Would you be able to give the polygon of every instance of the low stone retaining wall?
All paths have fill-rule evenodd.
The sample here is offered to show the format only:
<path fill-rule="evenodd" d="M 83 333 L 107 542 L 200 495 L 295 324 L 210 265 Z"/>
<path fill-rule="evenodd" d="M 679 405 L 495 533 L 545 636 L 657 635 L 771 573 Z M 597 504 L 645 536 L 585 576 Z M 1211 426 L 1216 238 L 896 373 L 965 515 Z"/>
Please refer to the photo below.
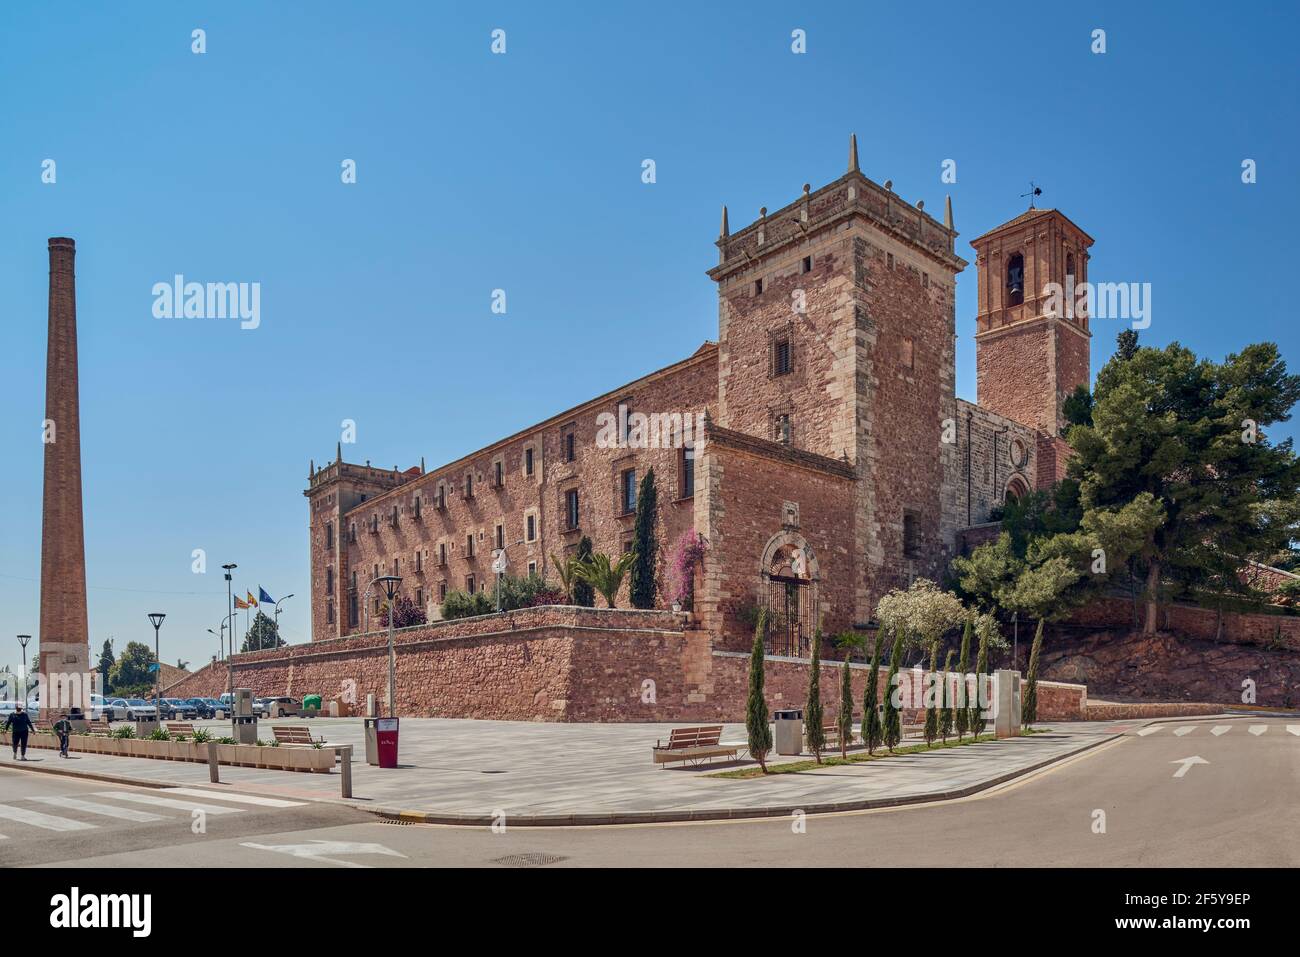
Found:
<path fill-rule="evenodd" d="M 1219 626 L 1219 617 L 1214 610 L 1191 605 L 1160 604 L 1158 630 L 1174 633 L 1182 638 L 1215 641 L 1225 644 L 1253 645 L 1275 650 L 1300 650 L 1300 616 L 1279 614 L 1225 612 L 1222 616 L 1222 635 Z M 1068 621 L 1072 625 L 1097 629 L 1126 631 L 1134 630 L 1133 602 L 1120 598 L 1111 597 L 1092 602 L 1077 610 Z M 1139 606 L 1139 622 L 1145 614 L 1145 607 Z"/>
<path fill-rule="evenodd" d="M 1140 720 L 1164 717 L 1186 717 L 1221 714 L 1224 710 L 1224 706 L 1210 703 L 1174 703 L 1095 703 L 1087 705 L 1084 714 L 1086 720 Z"/>

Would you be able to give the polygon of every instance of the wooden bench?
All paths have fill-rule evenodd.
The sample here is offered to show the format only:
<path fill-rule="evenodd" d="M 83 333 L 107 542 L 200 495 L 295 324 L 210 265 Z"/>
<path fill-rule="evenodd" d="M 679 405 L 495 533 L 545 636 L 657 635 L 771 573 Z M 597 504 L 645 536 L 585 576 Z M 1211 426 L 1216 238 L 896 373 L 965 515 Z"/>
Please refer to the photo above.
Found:
<path fill-rule="evenodd" d="M 273 726 L 272 730 L 275 741 L 281 745 L 314 747 L 317 745 L 326 746 L 324 738 L 313 738 L 310 729 L 304 726 Z"/>
<path fill-rule="evenodd" d="M 179 734 L 192 736 L 195 732 L 194 724 L 187 722 L 166 722 L 166 729 L 169 734 L 175 735 Z"/>
<path fill-rule="evenodd" d="M 736 745 L 721 744 L 722 725 L 671 729 L 668 744 L 657 742 L 652 751 L 653 763 L 663 765 L 672 761 L 681 761 L 687 763 L 698 763 L 708 758 L 719 757 L 736 757 L 741 749 Z"/>

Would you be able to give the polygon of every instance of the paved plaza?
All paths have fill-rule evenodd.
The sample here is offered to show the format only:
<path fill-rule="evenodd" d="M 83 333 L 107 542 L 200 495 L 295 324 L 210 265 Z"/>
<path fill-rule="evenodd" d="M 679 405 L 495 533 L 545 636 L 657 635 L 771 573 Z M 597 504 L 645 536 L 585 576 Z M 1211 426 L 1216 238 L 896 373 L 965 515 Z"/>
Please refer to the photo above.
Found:
<path fill-rule="evenodd" d="M 657 740 L 666 740 L 673 724 L 561 724 L 402 718 L 398 769 L 382 769 L 365 764 L 361 719 L 278 719 L 262 723 L 262 737 L 270 738 L 270 724 L 305 724 L 332 743 L 354 745 L 352 805 L 390 814 L 415 811 L 433 821 L 487 824 L 502 813 L 512 823 L 612 823 L 633 821 L 720 819 L 789 812 L 796 808 L 810 812 L 933 800 L 966 795 L 1103 742 L 1136 727 L 1140 722 L 1082 722 L 1045 725 L 1046 733 L 760 779 L 740 780 L 715 777 L 712 772 L 748 765 L 723 761 L 699 767 L 662 769 L 652 764 L 651 749 Z M 74 753 L 67 761 L 48 750 L 31 750 L 27 767 L 174 785 L 208 785 L 208 767 L 202 764 Z M 340 774 L 311 774 L 221 766 L 221 787 L 274 796 L 340 801 Z M 745 740 L 742 725 L 725 725 L 723 742 Z M 224 734 L 224 722 L 195 722 Z M 0 766 L 12 761 L 7 750 L 0 754 Z"/>

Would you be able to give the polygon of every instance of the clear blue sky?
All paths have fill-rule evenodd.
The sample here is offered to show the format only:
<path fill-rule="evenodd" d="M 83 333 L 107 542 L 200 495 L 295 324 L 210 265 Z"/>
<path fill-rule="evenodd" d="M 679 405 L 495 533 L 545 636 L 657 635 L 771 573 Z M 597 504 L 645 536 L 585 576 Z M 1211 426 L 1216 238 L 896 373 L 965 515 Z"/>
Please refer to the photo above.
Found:
<path fill-rule="evenodd" d="M 164 610 L 163 660 L 207 660 L 226 604 L 219 564 L 236 560 L 238 588 L 295 594 L 280 619 L 288 641 L 308 639 L 307 462 L 331 458 L 345 417 L 359 428 L 348 458 L 407 468 L 424 456 L 430 468 L 683 356 L 716 334 L 715 289 L 703 272 L 712 265 L 721 202 L 735 228 L 844 172 L 848 132 L 857 131 L 864 173 L 938 212 L 951 191 L 960 244 L 1019 213 L 1031 177 L 1046 189 L 1039 205 L 1059 207 L 1095 237 L 1092 279 L 1153 283 L 1154 320 L 1144 342 L 1180 341 L 1211 357 L 1269 338 L 1300 368 L 1300 336 L 1286 289 L 1296 253 L 1298 129 L 1295 5 L 1091 4 L 756 3 L 552 4 L 72 2 L 4 5 L 0 15 L 0 257 L 4 347 L 0 351 L 0 439 L 8 509 L 0 530 L 0 662 L 18 663 L 16 632 L 37 632 L 48 236 L 76 238 L 87 560 L 92 644 L 153 639 L 145 613 Z M 194 280 L 261 282 L 261 327 L 154 319 L 151 286 L 179 272 Z M 958 392 L 974 399 L 974 270 L 958 281 Z M 1118 325 L 1095 324 L 1093 372 L 1111 352 Z M 489 32 L 507 30 L 507 54 L 491 55 Z M 1242 159 L 1258 161 L 1258 184 L 1240 183 Z M 507 290 L 508 314 L 489 312 L 492 289 Z M 357 161 L 358 184 L 340 183 L 340 162 Z M 1107 53 L 1090 53 L 1092 29 L 1107 30 Z M 940 183 L 941 162 L 957 160 L 957 184 Z M 194 548 L 206 549 L 208 574 L 190 572 Z M 807 30 L 807 54 L 790 52 L 793 29 Z M 642 159 L 657 161 L 657 184 L 641 183 Z M 206 29 L 207 53 L 191 53 L 192 29 Z M 57 161 L 57 184 L 41 184 L 41 162 Z"/>

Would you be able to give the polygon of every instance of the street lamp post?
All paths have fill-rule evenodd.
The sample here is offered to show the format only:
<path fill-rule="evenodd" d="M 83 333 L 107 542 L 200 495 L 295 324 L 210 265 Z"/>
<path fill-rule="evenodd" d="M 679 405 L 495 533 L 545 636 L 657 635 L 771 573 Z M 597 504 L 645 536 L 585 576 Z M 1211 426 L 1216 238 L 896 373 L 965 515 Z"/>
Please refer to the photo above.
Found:
<path fill-rule="evenodd" d="M 388 687 L 389 717 L 395 717 L 395 653 L 394 634 L 395 612 L 395 597 L 402 581 L 402 577 L 394 576 L 383 576 L 374 580 L 371 585 L 380 584 L 383 588 L 388 600 Z"/>
<path fill-rule="evenodd" d="M 224 657 L 226 652 L 225 643 L 225 633 L 227 625 L 227 621 L 223 618 L 220 624 L 219 632 L 208 628 L 207 632 L 218 638 L 219 644 L 219 651 L 218 658 Z"/>
<path fill-rule="evenodd" d="M 26 648 L 31 638 L 31 635 L 18 635 L 17 637 L 22 650 L 22 669 L 23 677 L 21 702 L 25 709 L 27 703 L 28 687 L 27 661 L 26 656 Z"/>
<path fill-rule="evenodd" d="M 238 566 L 234 562 L 222 566 L 227 584 L 228 596 L 228 620 L 233 619 L 232 572 Z M 230 653 L 227 658 L 228 666 L 228 691 L 231 703 L 233 705 L 233 647 L 234 625 L 232 620 L 230 626 Z"/>
<path fill-rule="evenodd" d="M 275 602 L 274 611 L 274 623 L 276 626 L 276 634 L 278 638 L 278 616 L 280 612 L 280 604 L 295 596 L 292 594 L 293 593 L 286 595 L 279 600 Z"/>
<path fill-rule="evenodd" d="M 155 629 L 155 702 L 156 718 L 161 726 L 160 691 L 161 669 L 161 663 L 159 641 L 160 626 L 165 618 L 165 613 L 149 613 L 148 617 Z"/>

